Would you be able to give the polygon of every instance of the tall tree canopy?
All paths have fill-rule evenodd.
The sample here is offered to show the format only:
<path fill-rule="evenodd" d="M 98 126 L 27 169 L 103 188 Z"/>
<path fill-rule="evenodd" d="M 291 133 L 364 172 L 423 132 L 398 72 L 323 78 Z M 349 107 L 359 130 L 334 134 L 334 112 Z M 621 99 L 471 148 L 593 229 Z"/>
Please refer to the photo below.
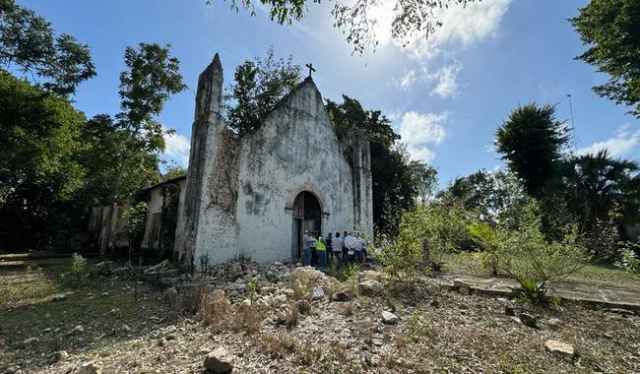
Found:
<path fill-rule="evenodd" d="M 229 126 L 241 136 L 255 132 L 260 126 L 262 121 L 273 109 L 278 102 L 300 82 L 300 66 L 292 64 L 292 56 L 287 59 L 276 59 L 273 49 L 269 49 L 265 57 L 246 61 L 237 67 L 234 74 L 234 82 L 229 89 L 230 93 L 225 96 L 225 108 Z"/>
<path fill-rule="evenodd" d="M 127 47 L 124 55 L 126 70 L 121 73 L 120 80 L 121 112 L 112 117 L 105 114 L 95 116 L 87 125 L 85 132 L 94 141 L 95 152 L 90 153 L 93 162 L 104 166 L 103 175 L 96 175 L 94 188 L 98 191 L 110 191 L 108 200 L 115 201 L 127 200 L 137 190 L 149 182 L 155 182 L 159 178 L 157 153 L 165 148 L 163 135 L 168 131 L 156 120 L 169 96 L 187 89 L 179 70 L 179 60 L 170 54 L 170 46 L 163 47 L 157 44 L 140 43 L 137 48 Z M 111 182 L 109 186 L 104 185 L 107 181 Z M 105 195 L 99 195 L 104 201 Z"/>
<path fill-rule="evenodd" d="M 611 159 L 605 150 L 598 153 L 572 157 L 566 160 L 562 169 L 564 183 L 563 194 L 568 205 L 578 219 L 581 230 L 585 232 L 593 230 L 599 221 L 608 222 L 616 218 L 622 221 L 632 222 L 639 218 L 638 199 L 628 199 L 635 194 L 640 198 L 640 189 L 637 189 L 635 180 L 639 179 L 638 172 L 638 166 L 635 162 Z"/>
<path fill-rule="evenodd" d="M 88 46 L 77 42 L 73 36 L 64 33 L 55 37 L 51 24 L 33 11 L 18 6 L 14 0 L 0 0 L 0 64 L 7 69 L 17 68 L 24 72 L 34 73 L 45 80 L 43 87 L 53 92 L 63 95 L 67 95 L 73 93 L 79 83 L 92 77 L 96 74 Z"/>
<path fill-rule="evenodd" d="M 542 197 L 544 186 L 554 177 L 556 164 L 561 159 L 563 147 L 569 142 L 569 134 L 568 129 L 564 122 L 557 120 L 555 116 L 555 108 L 549 105 L 541 106 L 532 103 L 515 109 L 509 117 L 497 131 L 496 140 L 497 149 L 514 173 L 523 180 L 524 186 L 528 194 L 534 197 Z"/>
<path fill-rule="evenodd" d="M 83 187 L 85 171 L 76 156 L 84 147 L 80 137 L 80 131 L 84 118 L 83 114 L 74 109 L 68 100 L 48 93 L 0 69 L 0 148 L 2 152 L 0 159 L 0 241 L 4 246 L 27 247 L 40 247 L 47 244 L 47 237 L 60 222 L 60 216 L 53 214 L 62 204 L 71 200 L 76 192 Z"/>
<path fill-rule="evenodd" d="M 372 188 L 373 212 L 374 223 L 377 229 L 389 233 L 395 233 L 399 224 L 401 212 L 415 206 L 417 198 L 430 195 L 437 183 L 436 177 L 437 173 L 432 167 L 420 162 L 410 161 L 407 153 L 398 142 L 401 138 L 394 131 L 389 120 L 379 111 L 365 109 L 358 100 L 349 97 L 345 95 L 341 104 L 327 100 L 326 108 L 335 127 L 339 139 L 348 139 L 355 131 L 365 134 L 371 142 L 371 163 L 373 184 Z"/>
<path fill-rule="evenodd" d="M 438 16 L 439 11 L 445 8 L 457 6 L 463 7 L 470 3 L 478 2 L 482 0 L 387 0 L 394 2 L 394 16 L 391 26 L 391 34 L 393 38 L 405 44 L 421 36 L 428 38 L 443 24 Z M 335 0 L 331 14 L 334 19 L 334 26 L 342 30 L 348 43 L 352 45 L 356 53 L 363 53 L 369 46 L 377 44 L 377 37 L 375 33 L 376 19 L 372 16 L 375 7 L 380 6 L 381 0 L 356 0 L 347 2 Z M 281 24 L 290 23 L 301 19 L 305 16 L 308 4 L 320 4 L 321 0 L 224 0 L 230 2 L 233 9 L 246 8 L 255 16 L 255 4 L 266 7 L 269 11 L 271 19 Z M 216 0 L 206 0 L 207 4 L 212 4 Z"/>
<path fill-rule="evenodd" d="M 594 87 L 595 92 L 620 104 L 632 106 L 632 112 L 636 117 L 640 117 L 640 2 L 636 0 L 591 0 L 587 6 L 581 9 L 579 15 L 571 20 L 587 49 L 578 59 L 597 67 L 598 71 L 608 74 L 610 78 L 607 83 Z"/>

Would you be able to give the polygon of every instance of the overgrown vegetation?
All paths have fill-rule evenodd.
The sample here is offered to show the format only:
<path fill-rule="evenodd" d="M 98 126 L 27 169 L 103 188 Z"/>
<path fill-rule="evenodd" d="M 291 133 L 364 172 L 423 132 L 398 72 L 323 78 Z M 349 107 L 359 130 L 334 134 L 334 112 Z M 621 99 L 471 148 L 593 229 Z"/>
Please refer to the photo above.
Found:
<path fill-rule="evenodd" d="M 537 303 L 544 303 L 549 281 L 562 279 L 574 273 L 587 264 L 589 257 L 585 248 L 579 244 L 577 229 L 573 227 L 567 227 L 564 236 L 561 241 L 551 241 L 547 240 L 541 230 L 541 221 L 539 213 L 537 212 L 538 206 L 532 203 L 522 210 L 521 226 L 515 229 L 499 228 L 497 235 L 497 250 L 498 268 L 518 281 L 526 298 Z"/>

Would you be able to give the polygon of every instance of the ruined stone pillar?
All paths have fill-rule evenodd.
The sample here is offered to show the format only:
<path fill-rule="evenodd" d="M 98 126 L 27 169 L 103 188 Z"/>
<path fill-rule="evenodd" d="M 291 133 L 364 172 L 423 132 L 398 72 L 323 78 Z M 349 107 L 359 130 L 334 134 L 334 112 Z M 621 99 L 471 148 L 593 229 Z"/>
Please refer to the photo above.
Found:
<path fill-rule="evenodd" d="M 232 172 L 236 161 L 233 155 L 237 153 L 233 135 L 224 123 L 222 115 L 223 71 L 220 57 L 216 54 L 212 62 L 199 76 L 194 121 L 192 128 L 190 155 L 185 194 L 177 230 L 175 249 L 180 259 L 188 266 L 198 263 L 200 257 L 207 256 L 212 263 L 221 262 L 233 257 L 235 253 L 236 228 L 235 219 L 235 195 L 221 187 L 234 188 Z"/>
<path fill-rule="evenodd" d="M 371 164 L 370 143 L 365 133 L 356 133 L 353 137 L 352 144 L 353 152 L 352 156 L 353 190 L 354 212 L 354 229 L 360 232 L 369 240 L 373 240 L 373 220 L 372 197 L 372 181 Z"/>

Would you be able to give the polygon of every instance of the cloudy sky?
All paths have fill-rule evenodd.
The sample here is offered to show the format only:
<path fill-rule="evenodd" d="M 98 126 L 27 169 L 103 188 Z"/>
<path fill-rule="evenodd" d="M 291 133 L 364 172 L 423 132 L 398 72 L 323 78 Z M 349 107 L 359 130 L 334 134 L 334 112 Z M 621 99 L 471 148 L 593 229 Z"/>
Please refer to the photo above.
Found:
<path fill-rule="evenodd" d="M 182 64 L 182 72 L 190 89 L 171 99 L 161 117 L 162 123 L 178 132 L 168 139 L 164 159 L 186 166 L 198 73 L 210 62 L 215 51 L 220 53 L 225 71 L 225 85 L 230 84 L 234 67 L 246 59 L 261 56 L 272 46 L 278 56 L 292 55 L 295 63 L 312 63 L 318 69 L 313 78 L 325 97 L 339 101 L 342 93 L 358 99 L 368 108 L 381 110 L 391 119 L 412 157 L 429 162 L 438 169 L 442 186 L 454 178 L 482 168 L 491 170 L 503 165 L 492 145 L 495 131 L 516 105 L 532 102 L 555 104 L 560 119 L 571 119 L 567 94 L 573 96 L 576 152 L 583 153 L 607 148 L 613 156 L 640 160 L 640 122 L 626 114 L 627 110 L 595 95 L 590 88 L 606 79 L 593 68 L 573 59 L 584 49 L 568 21 L 588 0 L 486 0 L 466 8 L 449 9 L 441 15 L 444 25 L 429 41 L 419 40 L 406 47 L 399 46 L 390 38 L 391 0 L 383 0 L 372 16 L 377 20 L 376 30 L 380 46 L 363 56 L 355 55 L 338 30 L 334 30 L 329 13 L 331 2 L 312 6 L 305 21 L 289 26 L 273 24 L 259 8 L 254 18 L 244 11 L 234 12 L 221 0 L 211 7 L 203 0 L 112 0 L 103 2 L 80 0 L 17 0 L 20 4 L 35 10 L 52 22 L 57 31 L 69 33 L 91 46 L 99 76 L 80 86 L 75 98 L 77 107 L 89 115 L 118 112 L 118 74 L 123 69 L 122 56 L 125 47 L 142 42 L 169 43 Z"/>

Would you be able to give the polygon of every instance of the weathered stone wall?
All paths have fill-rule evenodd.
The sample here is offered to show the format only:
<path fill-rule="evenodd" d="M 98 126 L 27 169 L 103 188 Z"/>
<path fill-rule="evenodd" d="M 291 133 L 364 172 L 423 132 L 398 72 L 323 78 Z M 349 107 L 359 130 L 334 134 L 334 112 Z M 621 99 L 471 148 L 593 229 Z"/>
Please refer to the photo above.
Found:
<path fill-rule="evenodd" d="M 218 55 L 199 77 L 188 174 L 184 193 L 181 197 L 175 249 L 184 262 L 199 263 L 199 258 L 207 255 L 210 263 L 218 263 L 242 256 L 248 256 L 260 262 L 265 262 L 292 258 L 293 248 L 293 206 L 296 196 L 303 191 L 311 192 L 319 199 L 323 213 L 322 233 L 359 230 L 368 235 L 372 234 L 371 180 L 369 145 L 367 139 L 352 140 L 348 146 L 339 141 L 325 109 L 320 92 L 311 79 L 307 79 L 282 100 L 265 120 L 257 132 L 240 139 L 226 127 L 220 114 L 222 93 L 222 68 Z M 358 166 L 351 166 L 354 157 Z"/>
<path fill-rule="evenodd" d="M 322 228 L 324 233 L 354 229 L 352 171 L 345 158 L 343 146 L 339 142 L 323 105 L 322 98 L 313 81 L 308 79 L 283 100 L 266 119 L 262 127 L 253 135 L 243 138 L 240 156 L 239 179 L 240 186 L 238 198 L 237 218 L 240 223 L 238 242 L 239 253 L 261 262 L 286 259 L 292 257 L 293 229 L 292 204 L 299 191 L 310 191 L 319 198 L 323 212 Z"/>
<path fill-rule="evenodd" d="M 208 256 L 212 262 L 222 262 L 237 256 L 237 224 L 235 216 L 235 202 L 237 195 L 233 191 L 238 191 L 232 178 L 237 175 L 236 156 L 237 143 L 221 117 L 222 103 L 223 70 L 217 53 L 213 61 L 200 75 L 196 100 L 195 120 L 193 125 L 189 167 L 186 183 L 186 191 L 183 200 L 176 237 L 175 250 L 184 261 L 194 263 L 202 256 Z"/>

